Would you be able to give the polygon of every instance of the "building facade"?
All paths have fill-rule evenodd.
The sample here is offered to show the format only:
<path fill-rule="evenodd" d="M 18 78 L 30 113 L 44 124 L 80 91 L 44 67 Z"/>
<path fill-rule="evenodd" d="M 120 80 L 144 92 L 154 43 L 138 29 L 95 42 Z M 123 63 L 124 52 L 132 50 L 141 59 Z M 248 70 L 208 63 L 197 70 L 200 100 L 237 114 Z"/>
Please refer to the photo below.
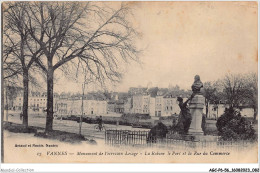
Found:
<path fill-rule="evenodd" d="M 180 110 L 178 105 L 177 98 L 173 95 L 169 93 L 158 93 L 162 95 L 160 95 L 154 96 L 156 97 L 152 97 L 149 95 L 134 95 L 133 98 L 133 107 L 131 112 L 134 113 L 144 114 L 148 114 L 153 117 L 170 116 L 174 114 L 179 114 Z"/>
<path fill-rule="evenodd" d="M 164 104 L 163 100 L 163 96 L 162 95 L 160 96 L 156 96 L 155 99 L 155 116 L 157 117 L 161 117 L 163 113 L 163 109 L 164 111 L 163 106 L 163 102 Z"/>
<path fill-rule="evenodd" d="M 149 109 L 150 95 L 145 94 L 141 94 L 139 95 L 134 95 L 133 98 L 133 111 L 131 112 L 135 113 L 144 114 L 149 114 Z"/>
<path fill-rule="evenodd" d="M 126 113 L 132 113 L 133 104 L 131 103 L 133 103 L 132 98 L 128 98 L 126 102 L 124 104 L 124 113 L 128 114 Z"/>
<path fill-rule="evenodd" d="M 115 102 L 114 101 L 110 101 L 108 102 L 107 103 L 107 108 L 108 112 L 115 112 Z"/>
<path fill-rule="evenodd" d="M 177 102 L 177 98 L 175 97 L 171 94 L 166 94 L 163 98 L 163 116 L 171 116 L 173 114 L 179 114 L 180 110 L 180 109 Z"/>
<path fill-rule="evenodd" d="M 43 92 L 44 93 L 38 92 L 31 92 L 29 93 L 28 104 L 28 109 L 29 111 L 40 112 L 44 112 L 47 108 L 47 93 Z M 23 104 L 23 92 L 19 93 L 14 102 L 14 109 L 18 111 L 22 110 Z M 56 93 L 54 93 L 53 103 L 54 107 L 54 110 L 56 104 L 59 99 L 59 95 Z"/>
<path fill-rule="evenodd" d="M 122 102 L 117 101 L 115 104 L 115 112 L 118 113 L 124 113 L 124 102 L 120 101 Z"/>
<path fill-rule="evenodd" d="M 155 97 L 150 97 L 149 110 L 149 112 L 150 116 L 155 117 L 155 99 L 156 101 Z"/>
<path fill-rule="evenodd" d="M 57 104 L 58 105 L 57 108 L 56 112 L 57 116 L 69 116 L 73 115 L 78 116 L 82 115 L 82 100 L 80 99 L 61 99 L 63 100 L 59 100 Z M 83 100 L 83 115 L 87 116 L 91 116 L 93 115 L 98 116 L 102 115 L 103 116 L 108 114 L 108 112 L 107 101 L 103 100 Z"/>

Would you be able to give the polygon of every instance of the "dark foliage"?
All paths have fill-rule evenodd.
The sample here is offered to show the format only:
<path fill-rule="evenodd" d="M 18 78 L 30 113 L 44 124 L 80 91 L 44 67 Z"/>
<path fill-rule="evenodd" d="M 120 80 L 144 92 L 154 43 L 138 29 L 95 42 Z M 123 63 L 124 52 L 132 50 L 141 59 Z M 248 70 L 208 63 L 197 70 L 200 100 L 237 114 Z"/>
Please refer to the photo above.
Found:
<path fill-rule="evenodd" d="M 206 133 L 206 116 L 207 115 L 203 114 L 202 119 L 201 127 L 204 133 L 205 135 Z"/>
<path fill-rule="evenodd" d="M 37 137 L 41 137 L 45 138 L 58 140 L 63 142 L 76 143 L 80 143 L 82 141 L 87 141 L 84 136 L 78 134 L 66 132 L 62 131 L 54 130 L 52 131 L 47 133 L 45 132 L 39 132 L 35 133 L 34 137 L 35 136 Z"/>
<path fill-rule="evenodd" d="M 4 123 L 4 129 L 14 133 L 34 133 L 38 130 L 34 127 L 27 127 L 21 124 L 16 124 L 9 122 L 8 123 Z"/>
<path fill-rule="evenodd" d="M 155 142 L 159 139 L 161 139 L 165 138 L 167 133 L 168 133 L 168 129 L 167 128 L 162 122 L 158 122 L 158 124 L 151 129 L 148 134 L 148 138 L 147 141 L 150 142 Z"/>
<path fill-rule="evenodd" d="M 255 131 L 252 126 L 250 121 L 249 121 L 243 117 L 242 117 L 240 113 L 236 111 L 231 107 L 231 108 L 225 110 L 224 114 L 219 118 L 216 124 L 218 131 L 219 135 L 220 135 L 222 140 L 255 140 L 256 138 Z"/>
<path fill-rule="evenodd" d="M 136 113 L 138 114 L 124 114 L 120 117 L 123 119 L 145 119 L 143 120 L 151 119 L 151 116 L 148 114 L 140 114 Z"/>

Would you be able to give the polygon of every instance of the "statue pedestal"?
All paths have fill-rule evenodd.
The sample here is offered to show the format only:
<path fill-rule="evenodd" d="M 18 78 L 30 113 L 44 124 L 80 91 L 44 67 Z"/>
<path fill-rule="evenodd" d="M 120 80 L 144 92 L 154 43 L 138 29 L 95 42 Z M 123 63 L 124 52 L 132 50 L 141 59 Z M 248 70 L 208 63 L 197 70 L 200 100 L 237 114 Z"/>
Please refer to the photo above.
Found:
<path fill-rule="evenodd" d="M 203 111 L 205 100 L 204 96 L 200 95 L 195 95 L 190 102 L 189 107 L 192 119 L 188 133 L 189 136 L 193 136 L 195 138 L 201 138 L 198 136 L 202 136 L 204 134 L 202 128 L 201 129 L 202 119 Z"/>

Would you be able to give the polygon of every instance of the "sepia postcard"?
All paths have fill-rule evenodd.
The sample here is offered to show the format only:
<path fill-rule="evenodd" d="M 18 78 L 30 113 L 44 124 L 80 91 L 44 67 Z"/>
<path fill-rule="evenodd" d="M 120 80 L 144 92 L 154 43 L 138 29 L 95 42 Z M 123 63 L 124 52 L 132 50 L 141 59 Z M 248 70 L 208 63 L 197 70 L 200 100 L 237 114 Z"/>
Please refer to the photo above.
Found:
<path fill-rule="evenodd" d="M 2 44 L 1 131 L 1 163 L 258 163 L 258 1 L 196 1 L 190 2 L 170 1 L 138 1 L 134 2 L 120 1 L 109 2 L 85 1 L 6 1 L 2 4 Z"/>

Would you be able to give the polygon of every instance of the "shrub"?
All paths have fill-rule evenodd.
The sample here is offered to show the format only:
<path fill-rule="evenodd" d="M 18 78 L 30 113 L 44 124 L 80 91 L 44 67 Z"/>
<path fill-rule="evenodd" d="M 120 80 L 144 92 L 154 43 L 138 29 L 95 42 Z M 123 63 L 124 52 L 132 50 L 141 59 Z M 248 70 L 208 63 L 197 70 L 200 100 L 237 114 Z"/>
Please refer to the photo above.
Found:
<path fill-rule="evenodd" d="M 151 119 L 151 115 L 150 117 L 149 114 L 123 114 L 120 119 L 126 123 L 135 124 L 137 123 L 138 125 L 139 121 L 140 120 L 146 120 Z"/>
<path fill-rule="evenodd" d="M 124 114 L 120 117 L 124 119 L 130 119 L 128 118 L 132 119 L 130 118 L 142 119 L 146 120 L 147 119 L 151 119 L 151 116 L 148 114 L 138 114 L 140 113 L 133 114 L 127 113 L 129 114 Z"/>
<path fill-rule="evenodd" d="M 74 133 L 65 132 L 63 131 L 62 131 L 55 130 L 51 131 L 47 133 L 43 132 L 39 132 L 35 133 L 35 135 L 33 136 L 45 138 L 58 140 L 63 142 L 76 143 L 80 143 L 80 142 L 88 140 L 89 139 L 84 139 L 86 138 L 82 135 L 81 135 Z"/>
<path fill-rule="evenodd" d="M 251 124 L 248 120 L 241 116 L 241 114 L 233 109 L 234 108 L 228 108 L 230 109 L 226 109 L 224 113 L 218 120 L 216 124 L 218 130 L 218 134 L 220 135 L 222 140 L 255 140 L 256 137 L 255 132 Z"/>
<path fill-rule="evenodd" d="M 33 133 L 37 132 L 36 128 L 32 127 L 28 126 L 30 127 L 25 127 L 25 126 L 21 124 L 17 124 L 9 122 L 8 123 L 4 123 L 4 129 L 14 133 Z"/>
<path fill-rule="evenodd" d="M 161 139 L 165 138 L 167 133 L 168 133 L 168 130 L 166 126 L 161 122 L 160 121 L 157 125 L 152 128 L 151 129 L 148 134 L 147 142 L 149 143 L 150 142 L 155 143 L 153 142 L 157 142 L 157 139 Z"/>
<path fill-rule="evenodd" d="M 165 120 L 174 121 L 172 120 L 178 118 L 179 115 L 175 114 L 170 115 L 172 116 L 167 116 L 163 117 L 165 116 L 158 118 L 161 120 Z"/>

